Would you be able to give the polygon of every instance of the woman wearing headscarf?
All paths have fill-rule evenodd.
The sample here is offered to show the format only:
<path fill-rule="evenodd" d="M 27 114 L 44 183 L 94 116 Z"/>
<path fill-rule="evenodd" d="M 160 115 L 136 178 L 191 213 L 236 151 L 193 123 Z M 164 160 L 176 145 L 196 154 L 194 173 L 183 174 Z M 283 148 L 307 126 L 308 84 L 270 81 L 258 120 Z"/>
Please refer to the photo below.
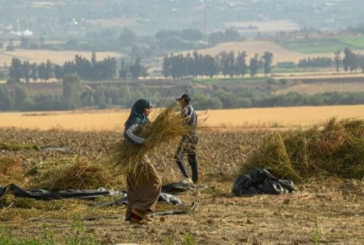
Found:
<path fill-rule="evenodd" d="M 145 221 L 149 222 L 151 220 L 148 214 L 154 211 L 161 192 L 162 181 L 156 170 L 149 160 L 147 156 L 144 156 L 143 160 L 143 164 L 139 164 L 140 167 L 135 172 L 133 171 L 129 172 L 127 178 L 127 184 L 128 204 L 126 212 L 126 221 L 137 222 Z M 132 108 L 130 115 L 125 124 L 124 138 L 130 143 L 140 147 L 145 147 L 149 148 L 152 146 L 150 141 L 135 135 L 135 131 L 139 130 L 144 125 L 149 122 L 148 116 L 152 107 L 150 101 L 141 98 L 140 100 L 136 101 Z"/>

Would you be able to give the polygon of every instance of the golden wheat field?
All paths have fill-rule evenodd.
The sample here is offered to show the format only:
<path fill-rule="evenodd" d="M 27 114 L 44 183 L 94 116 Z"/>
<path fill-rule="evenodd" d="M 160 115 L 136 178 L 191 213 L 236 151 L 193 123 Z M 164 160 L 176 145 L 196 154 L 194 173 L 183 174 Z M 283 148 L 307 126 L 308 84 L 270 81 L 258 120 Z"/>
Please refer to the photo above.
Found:
<path fill-rule="evenodd" d="M 200 111 L 201 118 L 207 119 L 203 124 L 208 127 L 215 130 L 230 131 L 237 131 L 247 129 L 258 129 L 304 127 L 321 124 L 333 117 L 342 118 L 364 118 L 364 105 L 358 105 L 356 106 L 337 106 L 315 107 L 266 108 L 256 109 L 218 110 Z M 55 128 L 70 130 L 86 131 L 90 130 L 105 131 L 121 131 L 126 120 L 129 114 L 129 110 L 123 110 L 113 111 L 109 110 L 107 111 L 83 111 L 61 112 L 15 113 L 0 113 L 0 128 L 15 127 L 13 128 L 34 129 L 47 130 Z"/>
<path fill-rule="evenodd" d="M 48 60 L 55 64 L 62 64 L 67 61 L 72 61 L 76 55 L 80 55 L 89 59 L 91 58 L 91 52 L 75 51 L 63 51 L 41 50 L 27 50 L 17 49 L 19 50 L 12 51 L 0 50 L 0 63 L 2 67 L 5 63 L 9 66 L 11 63 L 12 58 L 18 58 L 22 60 L 27 60 L 33 63 L 42 63 Z M 101 60 L 107 57 L 117 57 L 115 58 L 121 57 L 121 53 L 111 52 L 97 52 L 97 59 Z"/>

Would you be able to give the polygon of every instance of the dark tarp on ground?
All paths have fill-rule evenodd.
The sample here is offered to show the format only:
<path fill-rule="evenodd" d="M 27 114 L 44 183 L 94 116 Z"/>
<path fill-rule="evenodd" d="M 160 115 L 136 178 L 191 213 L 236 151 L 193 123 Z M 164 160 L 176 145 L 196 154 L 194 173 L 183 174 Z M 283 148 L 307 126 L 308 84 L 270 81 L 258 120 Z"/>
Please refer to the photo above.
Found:
<path fill-rule="evenodd" d="M 162 192 L 165 193 L 171 193 L 184 192 L 190 190 L 194 190 L 196 189 L 196 185 L 192 184 L 189 184 L 181 182 L 175 182 L 177 183 L 173 183 L 167 184 L 162 186 Z"/>
<path fill-rule="evenodd" d="M 158 201 L 163 202 L 174 205 L 181 205 L 183 204 L 181 200 L 177 197 L 167 193 L 161 193 L 161 194 Z M 101 204 L 97 204 L 97 206 L 110 206 L 117 205 L 121 206 L 129 204 L 128 203 L 128 199 L 127 195 L 125 195 L 119 200 L 115 202 Z"/>
<path fill-rule="evenodd" d="M 10 184 L 10 185 L 3 187 L 0 186 L 0 197 L 6 193 L 11 193 L 15 196 L 21 198 L 30 198 L 40 200 L 55 200 L 71 198 L 81 199 L 88 200 L 106 196 L 121 196 L 121 199 L 115 202 L 107 203 L 97 204 L 97 206 L 104 206 L 123 205 L 127 205 L 127 195 L 125 192 L 121 192 L 109 190 L 102 188 L 97 189 L 99 190 L 75 190 L 71 189 L 66 191 L 52 192 L 40 189 L 27 191 L 14 184 Z M 182 201 L 178 198 L 170 194 L 165 193 L 161 193 L 159 201 L 165 202 L 169 204 L 176 205 L 181 205 Z"/>
<path fill-rule="evenodd" d="M 86 199 L 94 199 L 99 197 L 108 196 L 115 196 L 124 195 L 124 192 L 120 192 L 110 191 L 103 188 L 99 188 L 98 190 L 74 190 L 72 189 L 64 191 L 54 192 L 50 192 L 45 190 L 39 189 L 27 191 L 14 184 L 9 185 L 4 187 L 0 187 L 0 197 L 7 192 L 11 192 L 14 196 L 22 198 L 31 198 L 39 200 L 54 200 L 71 198 Z"/>
<path fill-rule="evenodd" d="M 278 179 L 266 170 L 261 170 L 255 167 L 254 167 L 249 175 L 243 175 L 238 177 L 235 181 L 233 185 L 232 192 L 237 196 L 242 196 L 264 194 L 279 194 L 290 193 L 298 189 L 294 185 L 293 181 L 289 180 L 284 180 Z"/>

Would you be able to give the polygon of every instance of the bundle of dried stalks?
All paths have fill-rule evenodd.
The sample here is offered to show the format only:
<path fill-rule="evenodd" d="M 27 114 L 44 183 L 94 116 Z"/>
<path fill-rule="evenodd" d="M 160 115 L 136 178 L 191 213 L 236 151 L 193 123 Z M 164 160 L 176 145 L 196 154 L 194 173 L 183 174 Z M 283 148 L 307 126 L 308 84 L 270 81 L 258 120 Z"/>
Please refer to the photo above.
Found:
<path fill-rule="evenodd" d="M 364 174 L 364 120 L 345 120 L 337 121 L 335 118 L 328 121 L 322 129 L 315 127 L 304 131 L 300 130 L 274 133 L 267 137 L 259 148 L 251 153 L 246 162 L 242 167 L 242 172 L 246 173 L 254 166 L 268 169 L 275 173 L 277 177 L 288 178 L 295 180 L 305 180 L 316 177 L 334 175 L 346 178 L 363 178 Z"/>
<path fill-rule="evenodd" d="M 146 153 L 154 148 L 158 147 L 184 135 L 189 135 L 191 131 L 195 129 L 195 127 L 186 125 L 186 119 L 181 117 L 179 108 L 177 104 L 172 104 L 172 105 L 162 110 L 152 122 L 145 125 L 135 134 L 146 139 L 150 140 L 152 144 L 151 148 L 136 146 L 125 140 L 121 141 L 116 148 L 115 153 L 115 158 L 116 164 L 114 165 L 122 170 L 122 171 L 127 173 L 132 172 L 136 173 L 136 170 L 144 163 L 143 159 Z"/>

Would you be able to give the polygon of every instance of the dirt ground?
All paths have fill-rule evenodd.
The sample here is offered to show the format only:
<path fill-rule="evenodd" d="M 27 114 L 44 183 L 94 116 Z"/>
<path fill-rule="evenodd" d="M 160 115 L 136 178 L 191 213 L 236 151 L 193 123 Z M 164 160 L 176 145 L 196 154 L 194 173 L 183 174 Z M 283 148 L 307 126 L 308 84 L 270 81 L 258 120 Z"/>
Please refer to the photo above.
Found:
<path fill-rule="evenodd" d="M 362 180 L 345 180 L 334 178 L 315 180 L 297 184 L 299 190 L 295 193 L 276 196 L 268 195 L 249 197 L 234 197 L 230 190 L 234 180 L 239 174 L 239 170 L 249 152 L 258 146 L 268 132 L 251 132 L 247 133 L 214 133 L 201 135 L 201 142 L 198 150 L 201 175 L 199 186 L 208 186 L 207 189 L 192 190 L 177 195 L 187 206 L 175 206 L 159 203 L 156 211 L 175 210 L 189 210 L 189 206 L 193 201 L 198 204 L 197 210 L 186 214 L 155 217 L 153 223 L 147 226 L 133 225 L 124 221 L 125 207 L 114 207 L 98 208 L 93 206 L 94 202 L 82 202 L 73 200 L 44 202 L 36 200 L 26 207 L 19 207 L 14 204 L 2 206 L 0 210 L 0 230 L 5 229 L 15 238 L 49 238 L 54 236 L 60 245 L 66 239 L 89 235 L 102 244 L 217 244 L 361 244 L 364 240 L 362 225 L 364 221 L 364 184 Z M 28 150 L 15 152 L 0 151 L 0 159 L 11 158 L 20 159 L 25 168 L 38 163 L 80 156 L 92 160 L 106 160 L 109 153 L 108 148 L 120 138 L 118 132 L 82 132 L 57 130 L 45 131 L 2 129 L 0 133 L 0 141 L 10 143 L 63 146 L 71 147 L 73 151 L 69 153 L 41 152 Z M 180 175 L 172 157 L 177 145 L 171 144 L 150 155 L 165 183 L 180 180 Z M 15 183 L 29 189 L 28 177 Z M 122 191 L 126 186 L 122 184 L 114 187 Z M 91 243 L 76 243 L 78 244 L 97 244 Z"/>
<path fill-rule="evenodd" d="M 362 230 L 362 225 L 364 221 L 363 202 L 363 193 L 346 193 L 346 189 L 351 189 L 351 185 L 363 187 L 362 183 L 355 182 L 343 183 L 336 186 L 339 190 L 325 184 L 322 188 L 315 188 L 311 186 L 300 186 L 300 190 L 294 194 L 275 196 L 235 197 L 230 194 L 231 182 L 217 183 L 212 181 L 208 185 L 214 188 L 199 192 L 193 191 L 178 196 L 187 204 L 195 201 L 200 205 L 197 211 L 186 215 L 166 216 L 162 218 L 155 217 L 152 225 L 144 226 L 130 224 L 123 220 L 124 209 L 111 207 L 108 209 L 117 209 L 117 214 L 94 221 L 82 221 L 87 231 L 94 234 L 105 244 L 129 243 L 144 244 L 188 244 L 188 238 L 195 239 L 195 244 L 316 244 L 362 244 L 364 237 Z M 21 223 L 2 222 L 2 224 L 11 229 L 14 234 L 43 234 L 44 224 L 53 227 L 54 232 L 64 234 L 66 229 L 71 226 L 72 222 L 67 220 L 46 220 L 39 221 L 25 221 Z M 173 210 L 174 206 L 164 207 Z"/>

